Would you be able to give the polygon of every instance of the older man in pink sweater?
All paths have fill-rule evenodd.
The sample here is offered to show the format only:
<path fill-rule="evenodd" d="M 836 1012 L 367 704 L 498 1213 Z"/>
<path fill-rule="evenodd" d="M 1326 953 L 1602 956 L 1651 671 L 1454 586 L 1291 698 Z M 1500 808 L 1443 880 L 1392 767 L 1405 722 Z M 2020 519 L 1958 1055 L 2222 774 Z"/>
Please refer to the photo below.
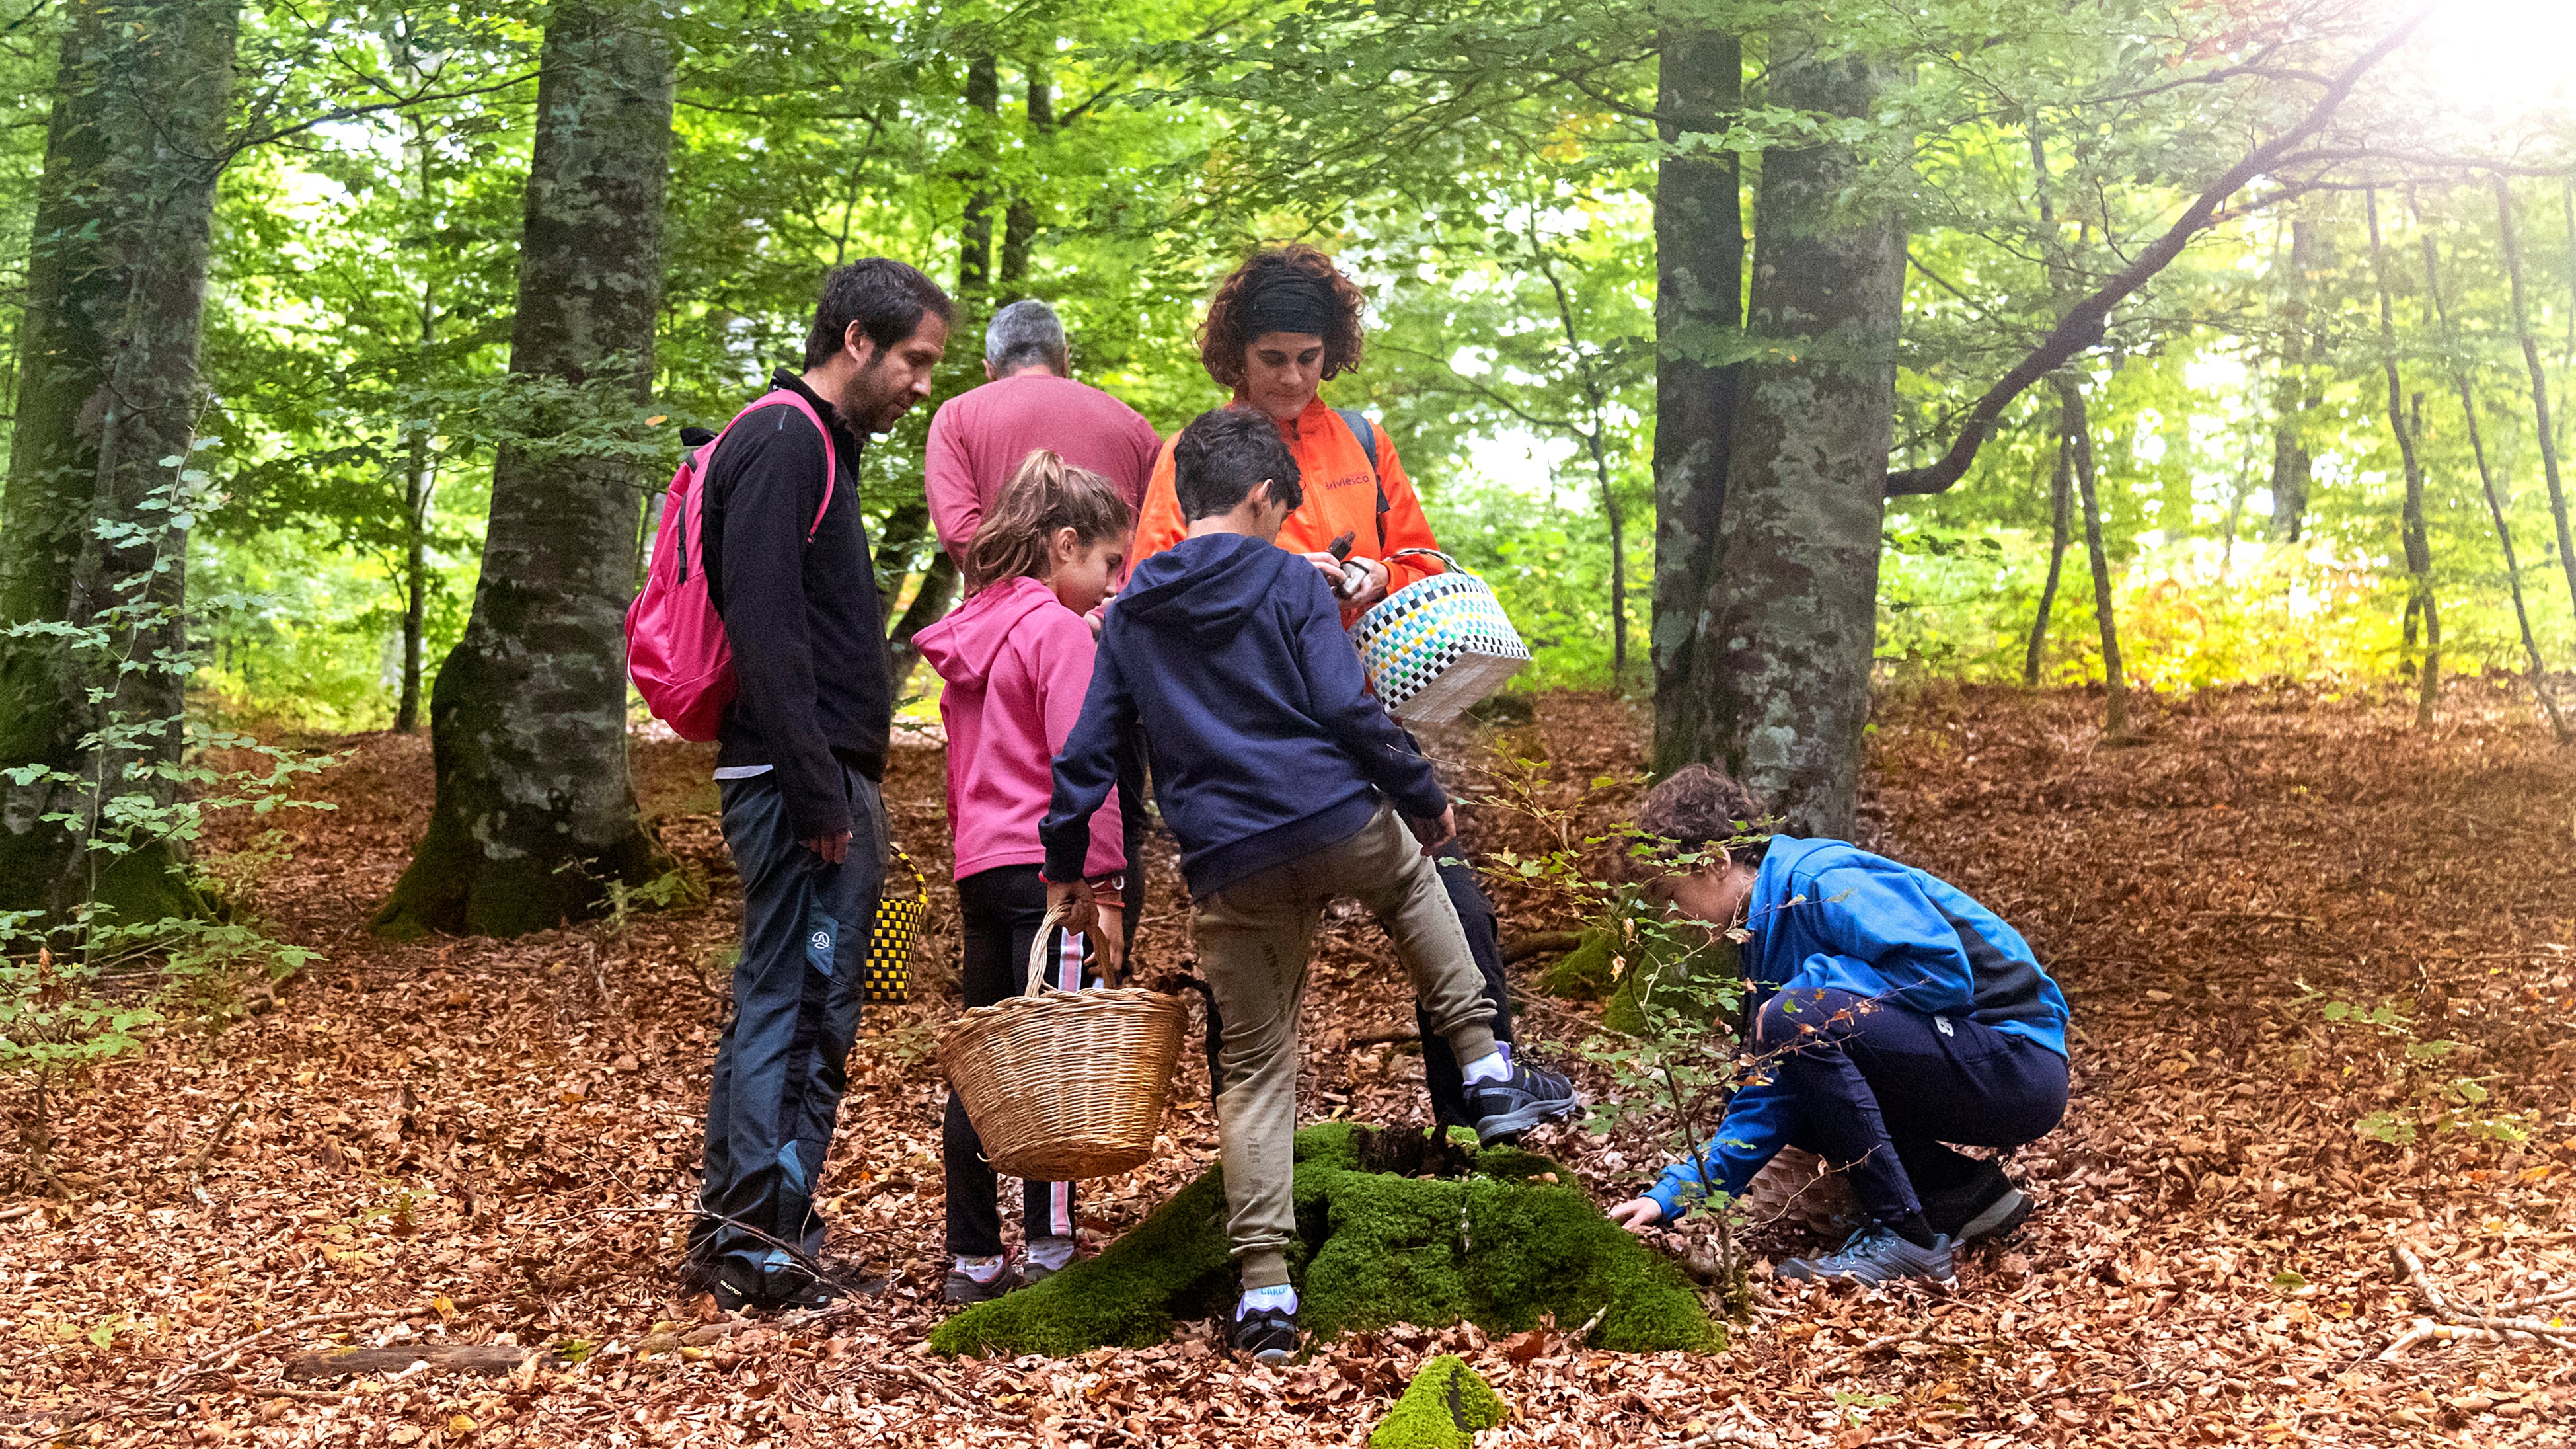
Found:
<path fill-rule="evenodd" d="M 1161 445 L 1155 430 L 1137 411 L 1108 394 L 1069 378 L 1069 356 L 1062 322 L 1046 303 L 1027 299 L 1002 308 L 987 328 L 985 362 L 989 382 L 944 404 L 932 419 L 927 446 L 925 484 L 929 509 L 940 545 L 960 561 L 984 514 L 1030 451 L 1050 448 L 1067 462 L 1108 477 L 1133 508 L 1139 506 Z"/>

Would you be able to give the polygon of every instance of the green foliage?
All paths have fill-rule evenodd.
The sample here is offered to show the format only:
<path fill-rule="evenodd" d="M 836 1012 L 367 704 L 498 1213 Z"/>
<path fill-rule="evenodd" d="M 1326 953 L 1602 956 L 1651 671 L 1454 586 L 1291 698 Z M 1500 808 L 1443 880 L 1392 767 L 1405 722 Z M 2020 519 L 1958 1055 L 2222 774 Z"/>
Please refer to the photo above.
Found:
<path fill-rule="evenodd" d="M 1500 1426 L 1508 1417 L 1508 1407 L 1481 1378 L 1456 1355 L 1441 1355 L 1429 1361 L 1419 1370 L 1387 1417 L 1369 1434 L 1368 1449 L 1470 1449 L 1476 1431 Z"/>
<path fill-rule="evenodd" d="M 1332 1122 L 1296 1134 L 1295 1198 L 1299 1237 L 1288 1252 L 1301 1297 L 1300 1320 L 1319 1339 L 1403 1323 L 1437 1327 L 1468 1320 L 1494 1332 L 1526 1330 L 1551 1313 L 1563 1324 L 1601 1317 L 1595 1345 L 1627 1351 L 1680 1348 L 1710 1351 L 1724 1342 L 1679 1271 L 1601 1215 L 1564 1169 L 1508 1147 L 1477 1153 L 1463 1179 L 1417 1178 L 1366 1169 L 1367 1129 Z M 1231 1306 L 1236 1281 L 1227 1244 L 1221 1170 L 1212 1168 L 1108 1249 L 1038 1285 L 959 1312 L 932 1334 L 932 1348 L 943 1354 L 1071 1356 L 1101 1345 L 1141 1346 L 1166 1340 L 1176 1319 L 1213 1316 Z"/>
<path fill-rule="evenodd" d="M 2498 1111 L 2490 1107 L 2488 1085 L 2497 1076 L 2454 1075 L 2437 1067 L 2468 1048 L 2453 1040 L 2421 1038 L 2411 1018 L 2390 1001 L 2369 1005 L 2341 1000 L 2305 986 L 2297 1004 L 2315 1006 L 2322 1021 L 2342 1027 L 2367 1029 L 2389 1080 L 2406 1099 L 2407 1106 L 2375 1110 L 2355 1120 L 2354 1131 L 2363 1138 L 2393 1146 L 2411 1146 L 2423 1130 L 2437 1134 L 2459 1131 L 2474 1137 L 2509 1143 L 2527 1140 L 2532 1113 Z"/>

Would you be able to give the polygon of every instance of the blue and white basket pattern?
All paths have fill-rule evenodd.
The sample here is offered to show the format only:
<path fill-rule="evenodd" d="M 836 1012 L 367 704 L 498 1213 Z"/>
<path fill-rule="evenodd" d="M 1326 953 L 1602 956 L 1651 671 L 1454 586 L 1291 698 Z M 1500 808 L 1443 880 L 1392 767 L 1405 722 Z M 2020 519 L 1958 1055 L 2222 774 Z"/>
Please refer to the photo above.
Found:
<path fill-rule="evenodd" d="M 1530 654 L 1490 587 L 1445 555 L 1428 550 L 1402 550 L 1439 556 L 1449 571 L 1409 584 L 1366 612 L 1350 631 L 1373 689 L 1391 714 L 1410 723 L 1444 722 L 1493 693 L 1530 661 Z"/>

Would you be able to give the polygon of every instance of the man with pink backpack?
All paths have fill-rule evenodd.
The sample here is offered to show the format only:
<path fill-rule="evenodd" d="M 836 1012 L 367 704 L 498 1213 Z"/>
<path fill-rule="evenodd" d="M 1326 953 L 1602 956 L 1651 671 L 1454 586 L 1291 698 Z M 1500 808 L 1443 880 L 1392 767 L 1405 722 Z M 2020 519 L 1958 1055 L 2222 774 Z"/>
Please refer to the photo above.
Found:
<path fill-rule="evenodd" d="M 685 737 L 717 739 L 723 833 L 745 893 L 742 952 L 733 976 L 734 1012 L 717 1051 L 705 1126 L 701 1214 L 691 1230 L 687 1276 L 726 1308 L 818 1307 L 847 1290 L 856 1273 L 821 1265 L 824 1225 L 814 1205 L 858 1022 L 864 957 L 882 883 L 888 841 L 879 787 L 889 743 L 892 697 L 885 633 L 857 486 L 861 449 L 928 393 L 954 314 L 949 297 L 918 269 L 881 257 L 835 268 L 826 276 L 801 376 L 780 370 L 762 396 L 683 466 L 667 500 L 646 589 L 628 616 L 630 663 L 648 704 Z"/>

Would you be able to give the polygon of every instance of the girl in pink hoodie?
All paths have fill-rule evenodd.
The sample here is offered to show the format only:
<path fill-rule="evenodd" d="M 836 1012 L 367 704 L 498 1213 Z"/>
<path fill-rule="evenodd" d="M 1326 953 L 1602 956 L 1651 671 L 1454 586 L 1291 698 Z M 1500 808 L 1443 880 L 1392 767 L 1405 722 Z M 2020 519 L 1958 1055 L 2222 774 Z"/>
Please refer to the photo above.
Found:
<path fill-rule="evenodd" d="M 1076 722 L 1092 674 L 1096 643 L 1085 617 L 1109 595 L 1123 568 L 1134 517 L 1109 481 L 1039 449 L 1025 458 L 968 545 L 963 570 L 969 597 L 954 613 L 916 636 L 922 655 L 946 681 L 940 708 L 948 736 L 947 784 L 963 942 L 961 984 L 966 1007 L 988 1006 L 1023 990 L 1028 957 L 1047 908 L 1038 826 L 1050 803 L 1053 761 Z M 1075 1251 L 1071 1183 L 1025 1182 L 1026 1261 L 1015 1272 L 1002 1246 L 996 1178 L 964 1109 L 951 1093 L 943 1129 L 948 1250 L 954 1259 L 944 1295 L 950 1304 L 978 1303 L 1060 1271 Z M 1113 903 L 1092 939 L 1058 929 L 1048 947 L 1049 976 L 1065 989 L 1080 989 L 1087 946 L 1107 972 L 1120 967 L 1121 925 Z M 1098 901 L 1119 901 L 1126 865 L 1115 801 L 1093 816 L 1086 869 Z"/>

